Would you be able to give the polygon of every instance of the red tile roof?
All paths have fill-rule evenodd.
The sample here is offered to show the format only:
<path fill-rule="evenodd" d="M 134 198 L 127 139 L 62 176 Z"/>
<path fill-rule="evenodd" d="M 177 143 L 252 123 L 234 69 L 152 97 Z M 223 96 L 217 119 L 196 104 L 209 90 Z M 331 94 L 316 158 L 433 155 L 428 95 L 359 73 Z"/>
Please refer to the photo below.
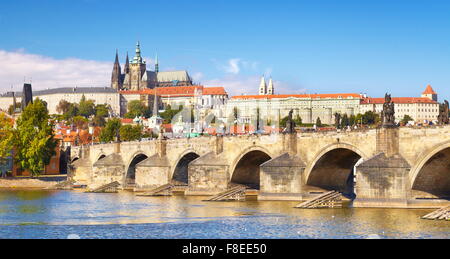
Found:
<path fill-rule="evenodd" d="M 412 103 L 410 104 L 417 103 L 424 103 L 437 104 L 437 102 L 427 98 L 405 97 L 395 97 L 393 98 L 392 99 L 393 103 L 397 103 L 401 104 Z M 361 101 L 361 104 L 384 104 L 385 100 L 385 98 L 366 98 Z"/>
<path fill-rule="evenodd" d="M 195 95 L 195 89 L 203 90 L 203 95 L 226 95 L 227 93 L 223 87 L 215 87 L 193 86 L 187 86 L 185 87 L 162 87 L 154 89 L 146 89 L 135 91 L 120 91 L 120 93 L 125 95 L 128 94 L 136 94 L 151 95 L 155 95 L 155 89 L 158 96 L 169 97 L 189 97 Z"/>
<path fill-rule="evenodd" d="M 224 88 L 222 87 L 205 87 L 203 90 L 203 95 L 227 95 L 227 94 Z"/>
<path fill-rule="evenodd" d="M 431 86 L 432 85 L 428 85 L 426 89 L 423 93 L 424 95 L 429 94 L 437 94 L 433 89 Z"/>
<path fill-rule="evenodd" d="M 303 98 L 320 99 L 324 99 L 329 98 L 336 99 L 343 98 L 341 99 L 352 98 L 361 98 L 361 94 L 349 93 L 343 93 L 341 94 L 314 94 L 292 95 L 249 95 L 233 96 L 232 99 L 273 99 L 294 98 Z"/>

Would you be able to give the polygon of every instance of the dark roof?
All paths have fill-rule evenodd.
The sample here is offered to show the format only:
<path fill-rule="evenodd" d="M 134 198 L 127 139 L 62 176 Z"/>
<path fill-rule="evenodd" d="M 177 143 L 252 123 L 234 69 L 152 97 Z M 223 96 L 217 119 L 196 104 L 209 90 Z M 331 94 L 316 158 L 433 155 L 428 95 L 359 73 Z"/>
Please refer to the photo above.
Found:
<path fill-rule="evenodd" d="M 43 90 L 33 91 L 33 97 L 38 96 L 54 94 L 76 93 L 88 94 L 91 93 L 118 93 L 117 90 L 109 87 L 76 87 L 74 88 L 56 88 Z M 8 92 L 0 95 L 0 97 L 13 97 L 12 92 Z M 22 92 L 16 92 L 15 95 L 16 97 L 20 97 L 22 96 Z"/>

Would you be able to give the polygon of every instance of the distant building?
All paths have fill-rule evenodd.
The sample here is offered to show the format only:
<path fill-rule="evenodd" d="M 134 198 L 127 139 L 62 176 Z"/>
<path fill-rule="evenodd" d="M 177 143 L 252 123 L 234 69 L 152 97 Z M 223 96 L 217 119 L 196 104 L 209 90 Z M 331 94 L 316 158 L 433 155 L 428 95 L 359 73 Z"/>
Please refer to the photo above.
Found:
<path fill-rule="evenodd" d="M 192 80 L 187 71 L 177 71 L 159 72 L 159 61 L 157 55 L 155 61 L 155 66 L 154 71 L 148 70 L 146 62 L 141 55 L 140 43 L 138 42 L 136 46 L 136 52 L 135 57 L 130 61 L 127 53 L 124 69 L 122 74 L 122 69 L 119 60 L 118 53 L 117 51 L 111 79 L 111 88 L 118 90 L 141 90 L 149 88 L 179 86 L 192 86 L 193 84 Z"/>
<path fill-rule="evenodd" d="M 420 123 L 437 121 L 439 114 L 438 94 L 434 91 L 429 84 L 424 92 L 423 91 L 422 97 L 393 97 L 392 100 L 395 104 L 395 117 L 397 122 L 401 121 L 404 117 L 406 115 L 410 116 L 414 121 Z M 380 114 L 383 110 L 384 98 L 365 98 L 361 100 L 361 105 L 360 112 L 363 113 L 370 111 Z"/>
<path fill-rule="evenodd" d="M 294 117 L 300 116 L 303 123 L 315 123 L 318 117 L 325 124 L 334 124 L 334 114 L 338 113 L 350 115 L 355 115 L 359 113 L 359 109 L 361 97 L 360 94 L 353 93 L 347 94 L 343 93 L 341 94 L 318 94 L 288 95 L 249 95 L 235 96 L 230 99 L 226 106 L 226 117 L 233 118 L 235 109 L 237 109 L 240 123 L 253 123 L 256 119 L 259 108 L 260 119 L 265 122 L 270 121 L 274 123 L 278 122 L 289 114 L 292 109 Z"/>
<path fill-rule="evenodd" d="M 94 100 L 96 104 L 108 104 L 111 108 L 110 114 L 119 116 L 120 112 L 120 98 L 117 90 L 106 87 L 103 88 L 99 87 L 75 87 L 71 88 L 59 88 L 35 91 L 31 92 L 34 98 L 39 98 L 47 103 L 47 107 L 50 114 L 58 114 L 57 107 L 62 99 L 63 100 L 73 103 L 79 103 L 83 95 L 84 95 L 87 100 Z M 18 96 L 22 96 L 22 92 L 7 92 L 7 93 L 0 95 L 0 109 L 4 110 L 8 110 L 9 106 L 16 102 L 21 102 L 23 97 L 16 97 Z"/>

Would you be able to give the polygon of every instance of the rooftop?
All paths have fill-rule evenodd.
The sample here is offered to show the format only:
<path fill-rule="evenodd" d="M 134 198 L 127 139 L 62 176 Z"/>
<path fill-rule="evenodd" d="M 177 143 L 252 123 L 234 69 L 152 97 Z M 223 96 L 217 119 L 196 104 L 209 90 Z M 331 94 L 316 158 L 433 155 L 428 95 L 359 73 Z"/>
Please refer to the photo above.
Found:
<path fill-rule="evenodd" d="M 431 85 L 428 85 L 424 92 L 423 93 L 424 95 L 431 94 L 437 94 L 433 89 Z"/>
<path fill-rule="evenodd" d="M 313 94 L 291 95 L 249 95 L 233 96 L 232 99 L 284 99 L 289 98 L 310 99 L 360 99 L 361 95 L 360 94 L 350 93 L 339 93 L 337 94 Z"/>
<path fill-rule="evenodd" d="M 428 98 L 414 97 L 393 97 L 392 100 L 393 103 L 403 104 L 412 103 L 410 104 L 419 103 L 424 103 L 437 104 L 437 102 L 432 100 Z M 384 104 L 385 102 L 385 98 L 366 98 L 361 100 L 361 104 Z"/>

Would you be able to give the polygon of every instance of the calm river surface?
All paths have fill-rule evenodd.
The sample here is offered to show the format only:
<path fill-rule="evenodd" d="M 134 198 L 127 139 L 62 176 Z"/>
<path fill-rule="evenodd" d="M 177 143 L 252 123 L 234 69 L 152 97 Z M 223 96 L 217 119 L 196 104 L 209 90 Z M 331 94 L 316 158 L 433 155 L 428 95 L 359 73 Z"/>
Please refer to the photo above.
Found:
<path fill-rule="evenodd" d="M 108 194 L 94 194 L 66 191 L 0 191 L 0 238 L 67 238 L 71 236 L 86 238 L 222 238 L 352 238 L 368 238 L 372 237 L 387 238 L 450 238 L 450 222 L 422 220 L 419 218 L 432 210 L 366 209 L 337 209 L 303 210 L 292 208 L 299 202 L 258 202 L 254 201 L 213 203 L 202 202 L 202 197 L 136 197 L 132 193 Z"/>

